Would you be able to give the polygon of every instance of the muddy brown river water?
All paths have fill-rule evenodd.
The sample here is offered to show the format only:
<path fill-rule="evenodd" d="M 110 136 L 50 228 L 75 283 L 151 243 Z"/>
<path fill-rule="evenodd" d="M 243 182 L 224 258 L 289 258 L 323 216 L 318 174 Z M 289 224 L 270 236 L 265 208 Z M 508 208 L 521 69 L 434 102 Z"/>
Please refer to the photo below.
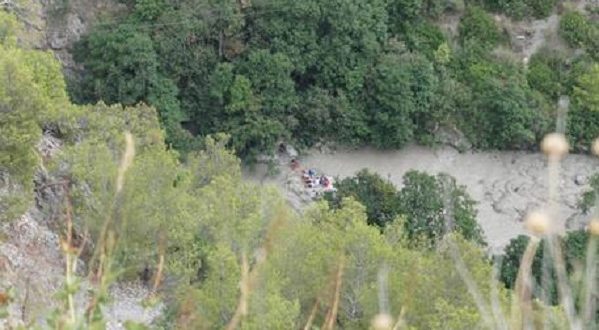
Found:
<path fill-rule="evenodd" d="M 380 151 L 367 148 L 354 150 L 340 150 L 333 153 L 319 153 L 315 152 L 303 157 L 301 161 L 304 167 L 312 167 L 328 175 L 342 177 L 350 176 L 363 168 L 367 168 L 387 178 L 400 189 L 402 185 L 402 176 L 408 171 L 412 169 L 434 173 L 445 172 L 455 177 L 459 184 L 465 185 L 468 192 L 477 202 L 478 220 L 484 231 L 492 251 L 497 252 L 508 243 L 511 238 L 526 232 L 521 221 L 528 211 L 546 206 L 548 195 L 547 163 L 544 156 L 539 153 L 515 152 L 472 152 L 460 153 L 450 147 L 434 148 L 412 146 L 396 151 Z M 580 213 L 577 206 L 581 194 L 588 189 L 588 177 L 599 169 L 599 159 L 586 155 L 568 155 L 560 164 L 558 211 L 552 216 L 559 231 L 582 227 L 589 216 Z M 252 173 L 246 173 L 246 177 L 268 184 L 277 184 L 293 205 L 298 205 L 297 192 L 290 188 L 288 166 L 282 165 L 280 175 L 264 178 L 265 168 L 260 166 Z"/>

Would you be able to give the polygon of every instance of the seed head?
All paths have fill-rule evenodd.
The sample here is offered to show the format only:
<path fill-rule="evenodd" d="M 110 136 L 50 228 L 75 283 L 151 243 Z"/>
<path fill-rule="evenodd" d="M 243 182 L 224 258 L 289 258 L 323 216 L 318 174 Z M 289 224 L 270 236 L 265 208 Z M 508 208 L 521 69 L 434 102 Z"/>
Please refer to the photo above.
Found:
<path fill-rule="evenodd" d="M 542 235 L 548 232 L 550 225 L 550 220 L 548 215 L 543 212 L 539 211 L 532 211 L 526 218 L 525 225 L 526 229 L 530 231 L 536 235 Z"/>
<path fill-rule="evenodd" d="M 599 219 L 595 218 L 590 221 L 588 227 L 588 231 L 594 236 L 599 236 Z"/>
<path fill-rule="evenodd" d="M 541 144 L 541 148 L 544 153 L 549 157 L 553 157 L 559 159 L 563 157 L 564 155 L 568 153 L 569 147 L 568 143 L 564 135 L 560 133 L 550 133 L 545 136 Z"/>
<path fill-rule="evenodd" d="M 597 156 L 599 156 L 599 137 L 593 141 L 592 148 L 592 152 Z"/>
<path fill-rule="evenodd" d="M 380 313 L 375 316 L 372 320 L 371 324 L 373 329 L 378 330 L 388 330 L 392 328 L 393 324 L 393 320 L 391 316 L 389 314 L 385 313 Z"/>

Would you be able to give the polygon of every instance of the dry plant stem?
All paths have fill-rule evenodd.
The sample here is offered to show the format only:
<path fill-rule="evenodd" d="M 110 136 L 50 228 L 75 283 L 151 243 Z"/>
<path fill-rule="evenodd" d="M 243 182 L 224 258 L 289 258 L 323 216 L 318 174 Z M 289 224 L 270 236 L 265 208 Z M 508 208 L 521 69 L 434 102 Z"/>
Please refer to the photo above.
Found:
<path fill-rule="evenodd" d="M 107 234 L 114 219 L 113 218 L 117 210 L 117 206 L 125 180 L 126 173 L 132 164 L 135 154 L 135 145 L 133 135 L 129 132 L 124 132 L 125 142 L 125 149 L 120 162 L 115 183 L 115 195 L 112 201 L 101 231 L 99 241 L 101 246 L 107 239 Z M 93 264 L 98 256 L 95 252 L 89 263 Z"/>
<path fill-rule="evenodd" d="M 580 322 L 577 317 L 571 292 L 568 283 L 568 279 L 566 275 L 565 263 L 559 242 L 556 239 L 552 234 L 548 240 L 554 261 L 556 273 L 558 281 L 558 290 L 560 298 L 560 301 L 564 308 L 571 329 L 582 329 Z"/>
<path fill-rule="evenodd" d="M 530 328 L 530 321 L 529 317 L 532 313 L 532 308 L 530 304 L 531 300 L 532 285 L 531 268 L 539 243 L 539 241 L 536 237 L 532 237 L 528 244 L 521 260 L 515 285 L 515 300 L 512 304 L 511 319 L 516 324 L 512 324 L 512 328 L 517 329 Z"/>
<path fill-rule="evenodd" d="M 162 279 L 163 269 L 164 271 L 165 251 L 165 243 L 166 239 L 164 233 L 162 232 L 160 236 L 159 248 L 158 252 L 159 256 L 158 268 L 155 276 L 152 290 L 152 294 L 155 294 L 159 286 Z"/>
<path fill-rule="evenodd" d="M 241 254 L 241 270 L 240 291 L 240 295 L 238 305 L 236 310 L 232 318 L 226 328 L 228 330 L 232 330 L 236 329 L 241 320 L 247 313 L 247 303 L 249 292 L 249 265 L 247 259 L 246 253 L 243 251 Z"/>
<path fill-rule="evenodd" d="M 74 325 L 76 321 L 74 301 L 72 290 L 72 286 L 74 282 L 74 268 L 76 264 L 76 260 L 72 258 L 77 256 L 72 252 L 73 246 L 72 247 L 73 236 L 72 209 L 71 202 L 69 197 L 67 197 L 66 205 L 66 211 L 67 233 L 66 243 L 64 247 L 65 255 L 65 280 L 67 284 L 67 304 L 69 316 L 69 324 Z M 67 196 L 69 192 L 67 191 Z"/>
<path fill-rule="evenodd" d="M 498 285 L 497 281 L 495 280 L 499 278 L 499 271 L 500 267 L 498 264 L 494 264 L 492 273 L 490 281 L 491 287 L 491 307 L 493 315 L 495 322 L 496 328 L 502 330 L 507 330 L 508 328 L 505 317 L 501 309 L 499 298 Z"/>
<path fill-rule="evenodd" d="M 550 294 L 549 296 L 551 281 L 551 275 L 550 271 L 552 266 L 548 257 L 543 257 L 541 262 L 542 264 L 541 285 L 542 289 L 541 294 L 541 298 L 542 302 L 548 306 L 552 304 Z M 551 256 L 550 248 L 549 244 L 544 244 L 543 249 L 543 256 Z M 550 317 L 544 317 L 543 320 L 545 329 L 550 329 Z"/>
<path fill-rule="evenodd" d="M 397 321 L 393 327 L 392 330 L 398 330 L 402 328 L 405 324 L 405 309 L 406 308 L 402 307 L 398 316 Z"/>
<path fill-rule="evenodd" d="M 382 266 L 377 275 L 378 282 L 378 286 L 379 312 L 382 313 L 389 314 L 388 301 L 387 293 L 388 291 L 387 279 L 389 270 L 386 264 Z"/>
<path fill-rule="evenodd" d="M 484 300 L 466 267 L 465 263 L 459 254 L 458 248 L 450 235 L 446 236 L 446 241 L 448 245 L 451 258 L 454 260 L 457 271 L 464 282 L 470 295 L 473 299 L 478 310 L 485 324 L 489 328 L 494 328 L 494 322 L 489 316 L 489 309 Z M 443 202 L 446 209 L 445 217 L 446 233 L 451 232 L 453 224 L 453 209 L 450 195 L 447 189 L 443 189 Z"/>
<path fill-rule="evenodd" d="M 156 290 L 157 290 L 161 280 L 164 266 L 164 255 L 162 252 L 159 257 L 159 261 L 157 273 L 154 279 L 153 290 L 151 291 L 156 292 Z"/>
<path fill-rule="evenodd" d="M 473 299 L 486 327 L 489 328 L 495 328 L 495 325 L 493 321 L 489 316 L 490 315 L 489 309 L 482 297 L 478 289 L 476 284 L 471 277 L 463 260 L 459 254 L 458 249 L 454 242 L 452 237 L 447 236 L 447 240 L 451 257 L 455 264 L 456 269 L 458 273 L 466 285 L 467 289 L 469 293 Z"/>
<path fill-rule="evenodd" d="M 319 299 L 316 299 L 316 300 L 312 308 L 308 319 L 303 329 L 306 330 L 310 330 L 312 324 L 317 312 L 319 304 Z"/>
<path fill-rule="evenodd" d="M 558 282 L 557 280 L 560 301 L 564 308 L 571 329 L 582 329 L 579 321 L 576 316 L 572 295 L 568 284 L 568 280 L 566 274 L 565 264 L 560 246 L 556 239 L 552 223 L 552 229 L 547 239 L 549 247 L 554 263 Z M 557 188 L 559 177 L 559 158 L 551 156 L 549 158 L 548 170 L 549 188 L 549 208 L 550 214 L 557 214 L 556 210 L 557 196 Z"/>
<path fill-rule="evenodd" d="M 265 237 L 265 240 L 261 248 L 264 252 L 263 257 L 257 259 L 252 270 L 250 272 L 246 252 L 242 250 L 241 257 L 241 269 L 240 292 L 239 302 L 235 312 L 225 329 L 230 330 L 236 329 L 243 317 L 244 317 L 248 314 L 247 305 L 250 293 L 255 285 L 256 280 L 262 266 L 266 260 L 272 246 L 273 239 L 276 232 L 281 226 L 283 217 L 279 216 L 272 222 L 267 230 Z"/>
<path fill-rule="evenodd" d="M 339 305 L 339 301 L 342 282 L 342 278 L 344 269 L 344 258 L 345 257 L 341 256 L 339 263 L 338 269 L 335 280 L 335 289 L 332 306 L 323 326 L 323 330 L 324 329 L 332 330 L 334 327 Z"/>
<path fill-rule="evenodd" d="M 596 260 L 597 240 L 595 236 L 591 234 L 589 243 L 587 248 L 586 263 L 585 285 L 584 289 L 585 292 L 583 304 L 583 325 L 588 326 L 594 322 L 594 315 L 596 308 L 592 298 L 596 288 Z"/>
<path fill-rule="evenodd" d="M 133 137 L 131 133 L 125 131 L 125 150 L 120 163 L 116 180 L 115 194 L 105 220 L 100 234 L 99 243 L 99 247 L 90 261 L 91 266 L 95 263 L 97 257 L 99 260 L 98 268 L 94 275 L 100 281 L 97 293 L 91 300 L 87 308 L 86 312 L 88 320 L 91 324 L 93 316 L 99 302 L 99 295 L 107 289 L 108 285 L 107 273 L 111 270 L 112 252 L 116 243 L 115 233 L 110 228 L 113 218 L 117 208 L 116 206 L 121 194 L 125 178 L 126 173 L 133 161 L 135 153 L 135 146 Z M 92 269 L 90 275 L 94 274 Z"/>

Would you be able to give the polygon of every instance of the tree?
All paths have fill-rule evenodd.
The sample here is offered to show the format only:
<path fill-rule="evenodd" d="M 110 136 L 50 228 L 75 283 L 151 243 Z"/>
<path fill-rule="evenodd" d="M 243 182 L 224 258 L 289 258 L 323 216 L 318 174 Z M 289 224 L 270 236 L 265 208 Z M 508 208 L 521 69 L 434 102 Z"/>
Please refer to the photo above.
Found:
<path fill-rule="evenodd" d="M 251 17 L 253 12 L 257 18 L 250 22 L 249 26 L 253 33 L 250 43 L 257 48 L 269 48 L 271 51 L 286 54 L 294 65 L 294 79 L 300 89 L 305 89 L 310 85 L 332 90 L 341 89 L 353 95 L 361 89 L 365 72 L 380 51 L 382 42 L 386 39 L 387 27 L 387 14 L 384 1 L 378 0 L 366 4 L 357 0 L 343 1 L 331 1 L 312 0 L 299 2 L 287 0 L 280 0 L 273 2 L 264 3 L 262 2 L 254 3 L 249 10 Z M 271 11 L 278 10 L 272 15 L 259 15 L 263 11 Z"/>
<path fill-rule="evenodd" d="M 5 193 L 0 194 L 0 220 L 12 219 L 23 214 L 30 205 L 33 197 L 33 181 L 36 168 L 41 162 L 36 147 L 41 138 L 44 125 L 56 122 L 61 113 L 67 113 L 70 108 L 59 63 L 50 53 L 25 49 L 18 46 L 16 36 L 20 26 L 11 14 L 0 12 L 0 131 L 0 187 Z"/>
<path fill-rule="evenodd" d="M 366 207 L 367 223 L 383 229 L 389 226 L 395 221 L 401 221 L 409 244 L 416 246 L 422 244 L 426 247 L 433 247 L 447 232 L 456 231 L 469 240 L 478 244 L 485 244 L 482 231 L 476 220 L 475 202 L 467 193 L 464 186 L 458 186 L 454 178 L 446 174 L 439 174 L 434 177 L 423 172 L 411 171 L 404 175 L 404 187 L 398 192 L 393 184 L 376 174 L 363 169 L 353 177 L 346 178 L 338 182 L 336 195 L 325 196 L 335 210 L 342 206 L 342 201 L 348 197 L 352 197 Z"/>
<path fill-rule="evenodd" d="M 549 129 L 552 116 L 551 109 L 546 100 L 540 93 L 531 90 L 520 67 L 508 62 L 493 63 L 488 61 L 479 59 L 469 64 L 464 77 L 472 90 L 472 107 L 467 108 L 462 112 L 463 120 L 459 125 L 472 142 L 482 148 L 517 149 L 525 149 L 532 148 Z"/>
<path fill-rule="evenodd" d="M 574 97 L 578 105 L 591 111 L 595 112 L 599 112 L 599 64 L 594 64 L 587 73 L 584 74 L 579 78 L 577 83 L 574 87 Z"/>
<path fill-rule="evenodd" d="M 579 12 L 575 11 L 571 11 L 566 13 L 561 17 L 560 22 L 559 30 L 560 34 L 566 41 L 570 46 L 575 47 L 580 47 L 586 45 L 592 29 L 584 15 Z"/>
<path fill-rule="evenodd" d="M 257 50 L 250 53 L 245 61 L 239 64 L 239 72 L 248 78 L 251 82 L 252 88 L 255 95 L 260 95 L 263 114 L 266 116 L 270 116 L 278 118 L 283 121 L 289 116 L 293 116 L 298 103 L 298 99 L 295 90 L 295 84 L 291 77 L 293 66 L 289 58 L 285 55 L 281 53 L 272 54 L 266 50 Z"/>
<path fill-rule="evenodd" d="M 549 50 L 545 50 L 535 53 L 531 58 L 528 66 L 527 79 L 529 84 L 532 88 L 541 92 L 552 100 L 553 102 L 557 102 L 559 96 L 566 92 L 568 87 L 567 84 L 568 73 L 566 69 L 566 64 L 562 54 Z"/>
<path fill-rule="evenodd" d="M 599 134 L 599 113 L 597 110 L 599 106 L 596 95 L 594 95 L 596 88 L 595 81 L 599 75 L 599 70 L 596 64 L 588 63 L 588 61 L 584 61 L 575 66 L 570 74 L 573 85 L 572 97 L 568 114 L 567 129 L 568 135 L 575 150 L 589 151 L 591 143 Z"/>
<path fill-rule="evenodd" d="M 394 148 L 401 147 L 414 138 L 414 131 L 419 127 L 426 126 L 426 114 L 430 109 L 437 84 L 437 80 L 431 63 L 422 56 L 414 53 L 395 54 L 391 53 L 383 56 L 380 62 L 376 67 L 367 89 L 368 103 L 372 113 L 371 127 L 372 141 L 377 147 Z"/>
<path fill-rule="evenodd" d="M 455 231 L 463 235 L 466 239 L 479 244 L 485 244 L 482 230 L 476 221 L 475 201 L 470 198 L 466 191 L 464 186 L 458 186 L 454 178 L 445 174 L 440 174 L 433 176 L 417 171 L 410 171 L 405 174 L 403 180 L 404 185 L 399 194 L 399 212 L 406 216 L 405 225 L 405 231 L 408 238 L 416 243 L 421 239 L 424 246 L 433 247 L 448 231 Z"/>
<path fill-rule="evenodd" d="M 493 48 L 500 40 L 500 33 L 495 23 L 490 15 L 480 8 L 475 6 L 472 6 L 467 8 L 465 15 L 461 19 L 458 27 L 459 33 L 459 38 L 462 44 L 464 44 L 469 41 L 475 41 L 478 45 L 484 49 Z"/>
<path fill-rule="evenodd" d="M 101 28 L 95 30 L 76 45 L 74 52 L 75 59 L 85 67 L 86 71 L 78 88 L 74 93 L 78 102 L 83 103 L 90 103 L 102 100 L 108 104 L 134 105 L 140 102 L 146 102 L 156 107 L 159 111 L 161 120 L 168 134 L 169 142 L 175 144 L 183 149 L 189 142 L 190 137 L 181 132 L 180 123 L 187 119 L 177 98 L 178 90 L 176 84 L 162 73 L 160 60 L 149 35 L 138 30 L 131 24 L 122 24 L 115 29 Z"/>
<path fill-rule="evenodd" d="M 486 7 L 494 11 L 502 12 L 511 17 L 517 20 L 532 16 L 536 18 L 544 18 L 550 15 L 557 2 L 554 0 L 487 0 L 485 3 Z"/>
<path fill-rule="evenodd" d="M 553 258 L 549 252 L 549 247 L 546 239 L 542 239 L 538 247 L 532 263 L 531 272 L 534 281 L 533 286 L 533 293 L 536 298 L 547 298 L 546 302 L 553 304 L 558 304 L 558 287 Z M 589 233 L 584 230 L 576 230 L 568 233 L 563 237 L 557 237 L 556 242 L 560 245 L 566 265 L 567 275 L 570 280 L 566 283 L 571 286 L 575 278 L 570 277 L 576 272 L 580 272 L 583 269 L 586 262 L 586 254 L 588 250 Z M 500 273 L 500 279 L 507 288 L 513 288 L 517 279 L 518 272 L 521 264 L 521 260 L 525 250 L 530 240 L 529 236 L 521 235 L 516 238 L 512 239 L 505 248 L 503 253 L 498 260 L 501 264 Z M 543 284 L 543 277 L 548 278 L 548 283 Z M 572 292 L 577 296 L 581 292 Z"/>
<path fill-rule="evenodd" d="M 327 195 L 327 199 L 331 202 L 334 208 L 340 207 L 343 199 L 351 196 L 365 206 L 368 219 L 368 224 L 378 226 L 381 230 L 389 223 L 395 220 L 399 211 L 399 203 L 396 189 L 394 185 L 375 173 L 371 173 L 367 169 L 363 169 L 354 176 L 346 178 L 336 183 L 337 192 L 333 195 Z"/>

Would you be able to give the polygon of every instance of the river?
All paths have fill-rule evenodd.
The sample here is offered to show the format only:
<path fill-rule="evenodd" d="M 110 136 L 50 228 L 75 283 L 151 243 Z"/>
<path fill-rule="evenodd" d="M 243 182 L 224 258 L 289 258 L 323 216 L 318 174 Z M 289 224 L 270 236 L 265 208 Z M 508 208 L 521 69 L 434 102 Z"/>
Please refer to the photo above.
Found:
<path fill-rule="evenodd" d="M 400 189 L 402 185 L 402 176 L 411 169 L 435 173 L 444 172 L 454 176 L 459 184 L 466 186 L 467 191 L 477 202 L 478 220 L 484 232 L 492 252 L 498 252 L 513 238 L 520 234 L 526 233 L 522 221 L 528 211 L 546 206 L 548 194 L 546 157 L 539 153 L 507 151 L 477 152 L 460 153 L 449 147 L 431 148 L 416 146 L 411 146 L 395 151 L 382 151 L 369 148 L 340 150 L 327 153 L 313 152 L 301 158 L 302 166 L 316 169 L 325 174 L 340 178 L 352 175 L 361 169 L 367 168 L 387 178 Z M 581 194 L 589 188 L 587 181 L 598 167 L 599 159 L 586 155 L 569 155 L 560 163 L 559 198 L 556 214 L 551 215 L 558 231 L 581 228 L 589 216 L 580 213 L 577 206 Z M 292 204 L 297 205 L 297 191 L 291 191 L 288 182 L 290 173 L 286 165 L 281 165 L 279 175 L 264 178 L 265 166 L 259 166 L 253 173 L 246 172 L 246 177 L 268 184 L 274 184 L 279 186 Z"/>

